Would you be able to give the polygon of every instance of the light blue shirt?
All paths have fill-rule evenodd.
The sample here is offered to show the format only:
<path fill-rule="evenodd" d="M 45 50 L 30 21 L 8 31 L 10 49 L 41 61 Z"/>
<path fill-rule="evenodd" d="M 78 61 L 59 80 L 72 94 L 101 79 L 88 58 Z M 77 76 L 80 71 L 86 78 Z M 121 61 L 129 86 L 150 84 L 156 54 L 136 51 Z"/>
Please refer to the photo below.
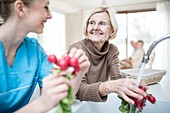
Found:
<path fill-rule="evenodd" d="M 18 49 L 12 66 L 8 64 L 2 43 L 1 41 L 0 44 L 0 113 L 10 113 L 15 111 L 19 109 L 28 103 L 32 95 L 34 90 L 37 83 L 38 83 L 41 89 L 42 86 L 42 78 L 49 74 L 51 69 L 52 69 L 52 65 L 48 62 L 46 53 L 44 51 L 37 41 L 36 39 L 26 37 Z"/>

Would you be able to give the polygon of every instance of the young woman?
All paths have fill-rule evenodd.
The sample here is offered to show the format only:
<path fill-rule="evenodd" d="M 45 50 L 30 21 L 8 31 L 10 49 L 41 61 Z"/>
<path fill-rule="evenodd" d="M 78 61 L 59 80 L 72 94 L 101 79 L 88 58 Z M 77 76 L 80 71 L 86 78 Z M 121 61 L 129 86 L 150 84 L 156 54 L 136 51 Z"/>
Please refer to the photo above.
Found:
<path fill-rule="evenodd" d="M 0 28 L 0 113 L 9 113 L 13 112 L 20 113 L 27 113 L 25 112 L 34 113 L 44 113 L 55 107 L 60 101 L 67 96 L 67 92 L 71 84 L 69 80 L 62 76 L 69 73 L 68 71 L 64 71 L 56 75 L 49 74 L 53 66 L 48 62 L 46 54 L 36 39 L 30 38 L 26 36 L 29 32 L 42 33 L 45 22 L 52 17 L 51 13 L 49 9 L 50 0 L 0 0 L 0 15 L 4 21 Z M 75 90 L 75 94 L 80 83 L 79 82 L 83 75 L 87 72 L 89 67 L 89 63 L 88 59 L 85 54 L 81 49 L 77 49 L 73 48 L 69 53 L 74 57 L 78 58 L 79 63 L 80 67 L 80 71 L 77 73 L 77 77 L 74 81 L 77 86 L 74 85 Z M 29 102 L 34 90 L 37 83 L 39 84 L 41 91 L 41 96 L 34 101 L 30 103 Z"/>

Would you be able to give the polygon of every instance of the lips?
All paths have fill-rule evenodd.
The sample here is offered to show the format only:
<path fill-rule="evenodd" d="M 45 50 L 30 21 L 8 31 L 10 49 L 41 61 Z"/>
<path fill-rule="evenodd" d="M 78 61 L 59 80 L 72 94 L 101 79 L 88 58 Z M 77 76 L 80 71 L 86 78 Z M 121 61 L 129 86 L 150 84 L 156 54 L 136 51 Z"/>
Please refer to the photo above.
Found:
<path fill-rule="evenodd" d="M 44 26 L 46 22 L 47 21 L 43 21 L 42 24 L 43 28 Z"/>
<path fill-rule="evenodd" d="M 89 33 L 93 35 L 99 35 L 97 36 L 102 35 L 103 35 L 103 33 L 98 31 L 93 31 Z"/>

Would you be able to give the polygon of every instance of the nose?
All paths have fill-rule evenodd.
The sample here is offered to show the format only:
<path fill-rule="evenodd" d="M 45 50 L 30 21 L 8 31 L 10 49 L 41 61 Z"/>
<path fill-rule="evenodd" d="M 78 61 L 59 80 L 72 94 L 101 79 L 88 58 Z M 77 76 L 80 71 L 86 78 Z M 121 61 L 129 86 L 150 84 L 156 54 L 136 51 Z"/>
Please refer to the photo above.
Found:
<path fill-rule="evenodd" d="M 52 17 L 52 15 L 50 11 L 47 13 L 47 19 L 51 19 Z"/>
<path fill-rule="evenodd" d="M 97 24 L 95 24 L 93 28 L 95 29 L 99 29 L 99 25 Z"/>

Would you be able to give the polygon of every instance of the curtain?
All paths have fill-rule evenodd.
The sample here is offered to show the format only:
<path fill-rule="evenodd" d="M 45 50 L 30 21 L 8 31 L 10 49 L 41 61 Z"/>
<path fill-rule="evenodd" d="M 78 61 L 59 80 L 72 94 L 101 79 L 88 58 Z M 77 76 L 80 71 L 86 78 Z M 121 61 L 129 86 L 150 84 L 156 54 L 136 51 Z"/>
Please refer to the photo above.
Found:
<path fill-rule="evenodd" d="M 170 1 L 166 2 L 157 3 L 156 8 L 158 16 L 157 17 L 157 23 L 154 24 L 157 24 L 157 31 L 155 35 L 155 37 L 156 41 L 158 39 L 162 36 L 166 34 L 170 33 Z M 164 69 L 168 71 L 166 72 L 170 72 L 170 54 L 168 54 L 169 52 L 168 48 L 170 48 L 170 39 L 166 40 L 165 40 L 156 46 L 155 51 L 155 57 L 154 61 L 153 68 L 162 69 Z"/>

